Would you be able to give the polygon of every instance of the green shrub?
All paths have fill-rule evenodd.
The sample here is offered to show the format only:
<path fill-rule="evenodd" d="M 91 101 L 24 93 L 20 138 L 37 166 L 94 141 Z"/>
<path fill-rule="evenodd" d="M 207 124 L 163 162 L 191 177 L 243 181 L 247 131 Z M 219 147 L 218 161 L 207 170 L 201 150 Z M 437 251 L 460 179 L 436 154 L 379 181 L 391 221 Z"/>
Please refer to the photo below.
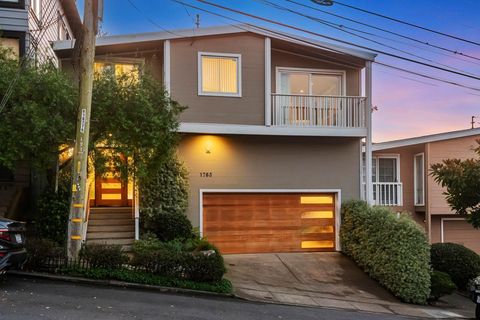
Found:
<path fill-rule="evenodd" d="M 148 221 L 144 221 L 144 229 L 149 232 L 153 233 L 159 240 L 167 242 L 176 239 L 190 239 L 194 237 L 193 227 L 186 215 L 178 213 L 160 212 L 161 209 L 157 208 L 148 209 L 152 215 Z"/>
<path fill-rule="evenodd" d="M 79 257 L 87 262 L 92 267 L 97 267 L 111 269 L 116 269 L 122 267 L 122 265 L 128 262 L 128 257 L 122 250 L 121 246 L 115 245 L 92 244 L 88 245 L 84 245 L 80 252 Z"/>
<path fill-rule="evenodd" d="M 430 300 L 437 300 L 442 296 L 451 294 L 456 288 L 456 287 L 451 278 L 447 273 L 435 270 L 431 274 L 431 285 Z"/>
<path fill-rule="evenodd" d="M 437 243 L 432 245 L 431 250 L 431 259 L 432 267 L 435 269 L 449 274 L 452 280 L 459 289 L 465 289 L 468 281 L 480 275 L 480 256 L 471 250 L 459 244 L 451 243 Z"/>
<path fill-rule="evenodd" d="M 202 282 L 213 282 L 221 280 L 226 271 L 223 258 L 218 252 L 212 251 L 203 251 L 205 252 L 187 253 L 184 257 L 185 277 L 190 280 Z"/>
<path fill-rule="evenodd" d="M 28 270 L 41 271 L 46 265 L 49 260 L 53 258 L 65 258 L 65 249 L 54 242 L 52 240 L 39 238 L 31 238 L 26 242 L 27 258 L 24 268 Z"/>
<path fill-rule="evenodd" d="M 410 218 L 406 216 L 398 217 L 386 208 L 370 207 L 363 201 L 351 201 L 343 204 L 342 209 L 342 223 L 340 234 L 343 252 L 349 256 L 367 273 L 403 301 L 411 303 L 425 304 L 430 293 L 430 269 L 429 244 L 424 231 Z"/>
<path fill-rule="evenodd" d="M 48 239 L 60 244 L 64 244 L 67 237 L 67 229 L 70 206 L 70 192 L 67 191 L 67 188 L 59 187 L 57 193 L 54 192 L 53 188 L 47 188 L 42 194 L 37 203 L 37 211 L 35 221 L 35 231 L 38 236 L 42 238 Z"/>
<path fill-rule="evenodd" d="M 181 163 L 177 159 L 173 154 L 162 166 L 156 173 L 149 174 L 147 178 L 142 179 L 140 186 L 140 202 L 142 209 L 142 220 L 148 223 L 151 219 L 155 220 L 155 216 L 159 213 L 171 213 L 184 214 L 188 205 L 188 173 Z"/>

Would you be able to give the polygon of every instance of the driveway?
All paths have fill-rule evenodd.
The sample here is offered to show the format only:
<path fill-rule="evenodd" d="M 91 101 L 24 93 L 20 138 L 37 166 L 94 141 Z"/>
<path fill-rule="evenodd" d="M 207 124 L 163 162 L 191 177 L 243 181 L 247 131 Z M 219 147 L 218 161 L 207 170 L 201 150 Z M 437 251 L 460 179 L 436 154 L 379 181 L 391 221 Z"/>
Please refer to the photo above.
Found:
<path fill-rule="evenodd" d="M 444 318 L 463 317 L 456 310 L 442 309 L 411 305 L 402 303 L 377 283 L 371 279 L 347 257 L 340 253 L 281 253 L 277 254 L 256 254 L 224 255 L 228 270 L 226 277 L 232 281 L 234 288 L 234 293 L 239 297 L 249 300 L 296 305 L 356 310 L 387 314 L 398 314 L 408 316 L 436 318 Z"/>

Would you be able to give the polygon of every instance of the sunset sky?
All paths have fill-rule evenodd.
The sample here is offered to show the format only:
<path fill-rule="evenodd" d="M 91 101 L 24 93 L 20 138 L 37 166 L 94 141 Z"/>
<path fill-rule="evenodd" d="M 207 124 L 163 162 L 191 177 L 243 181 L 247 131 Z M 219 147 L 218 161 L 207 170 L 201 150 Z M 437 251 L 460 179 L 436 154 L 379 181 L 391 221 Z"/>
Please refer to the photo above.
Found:
<path fill-rule="evenodd" d="M 374 114 L 374 141 L 378 142 L 388 140 L 469 128 L 471 115 L 478 115 L 480 120 L 480 91 L 461 88 L 397 71 L 374 64 L 374 84 L 373 104 L 379 108 Z M 476 57 L 478 60 L 426 46 L 332 16 L 295 5 L 284 0 L 272 0 L 282 6 L 335 23 L 373 33 L 379 36 L 361 35 L 407 52 L 399 52 L 347 34 L 297 15 L 275 9 L 253 0 L 210 0 L 216 3 L 228 6 L 311 30 L 341 39 L 433 64 L 439 63 L 466 73 L 480 76 L 480 46 L 452 39 L 383 19 L 336 4 L 330 7 L 318 6 L 307 0 L 296 0 L 303 3 L 315 6 L 323 10 L 396 32 L 400 34 Z M 342 2 L 476 42 L 480 42 L 480 0 L 459 0 L 455 1 L 437 0 L 342 0 Z M 193 27 L 193 18 L 198 12 L 201 17 L 201 27 L 236 23 L 197 10 L 185 7 L 170 0 L 131 0 L 143 13 L 138 12 L 128 0 L 105 0 L 105 11 L 102 31 L 110 35 L 156 31 L 162 31 L 158 26 L 168 29 L 189 28 Z M 376 60 L 381 62 L 470 86 L 480 88 L 480 81 L 432 69 L 385 56 L 380 54 Z M 201 4 L 194 0 L 184 0 L 186 2 L 234 17 L 240 20 L 290 32 L 296 32 L 229 13 Z M 422 57 L 413 57 L 409 53 Z M 79 1 L 80 8 L 84 5 Z"/>

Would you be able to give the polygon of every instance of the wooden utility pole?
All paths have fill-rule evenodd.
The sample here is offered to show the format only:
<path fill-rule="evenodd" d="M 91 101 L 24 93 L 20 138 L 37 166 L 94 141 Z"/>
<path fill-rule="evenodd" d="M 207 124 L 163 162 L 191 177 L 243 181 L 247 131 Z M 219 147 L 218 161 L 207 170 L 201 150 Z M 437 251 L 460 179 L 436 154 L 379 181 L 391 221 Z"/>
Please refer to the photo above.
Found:
<path fill-rule="evenodd" d="M 93 70 L 95 51 L 95 38 L 98 31 L 99 7 L 99 0 L 84 0 L 84 18 L 81 39 L 77 39 L 80 45 L 79 52 L 79 106 L 77 122 L 75 145 L 73 157 L 72 194 L 70 209 L 68 229 L 67 254 L 71 260 L 77 257 L 82 244 L 84 223 L 86 218 L 87 195 L 87 170 L 90 120 L 91 107 L 94 70 Z"/>

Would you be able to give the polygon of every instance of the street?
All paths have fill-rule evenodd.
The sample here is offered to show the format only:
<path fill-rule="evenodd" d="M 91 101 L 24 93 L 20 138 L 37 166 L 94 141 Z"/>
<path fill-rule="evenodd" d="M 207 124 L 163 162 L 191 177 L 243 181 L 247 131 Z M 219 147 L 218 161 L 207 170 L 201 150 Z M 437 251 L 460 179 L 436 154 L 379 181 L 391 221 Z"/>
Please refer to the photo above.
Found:
<path fill-rule="evenodd" d="M 331 320 L 352 319 L 367 319 L 371 320 L 380 319 L 407 319 L 403 317 L 316 308 L 308 308 L 247 302 L 231 298 L 223 298 L 197 297 L 175 294 L 165 294 L 148 291 L 80 285 L 71 283 L 29 279 L 11 276 L 6 276 L 0 283 L 1 292 L 0 297 L 0 319 L 16 320 L 47 319 L 159 319 L 206 319 L 210 320 L 221 319 L 293 319 L 297 320 L 306 319 L 327 319 Z"/>

